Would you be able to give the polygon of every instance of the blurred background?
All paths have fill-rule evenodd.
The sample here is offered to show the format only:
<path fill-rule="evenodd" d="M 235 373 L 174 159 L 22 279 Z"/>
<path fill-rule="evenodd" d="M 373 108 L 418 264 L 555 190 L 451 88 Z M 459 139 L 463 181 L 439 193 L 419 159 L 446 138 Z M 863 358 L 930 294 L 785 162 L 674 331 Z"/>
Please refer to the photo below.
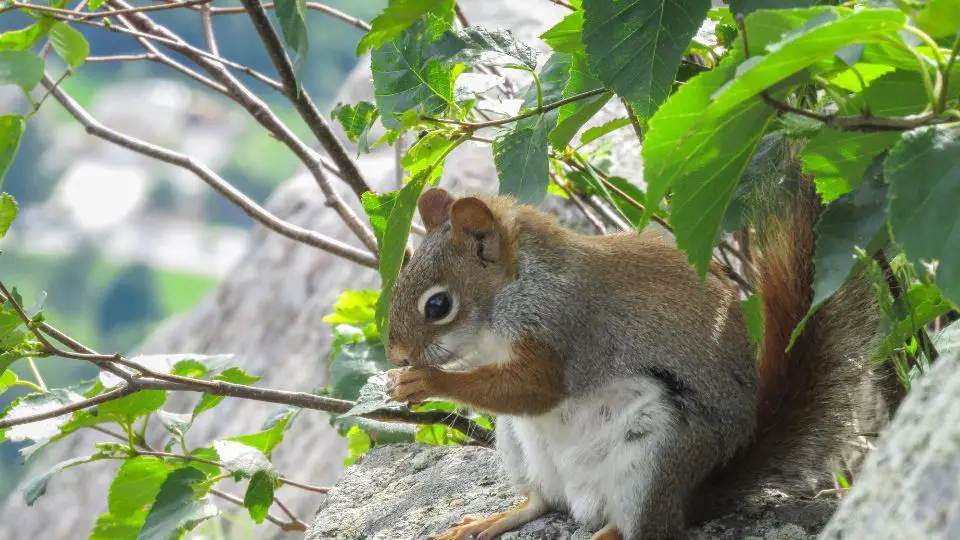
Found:
<path fill-rule="evenodd" d="M 100 352 L 131 352 L 162 319 L 187 311 L 218 284 L 242 254 L 252 220 L 188 172 L 146 158 L 86 135 L 82 127 L 53 100 L 47 100 L 37 115 L 29 119 L 26 134 L 2 188 L 18 200 L 22 211 L 0 247 L 0 278 L 18 288 L 28 305 L 41 300 L 49 322 Z M 64 89 L 96 118 L 114 129 L 176 149 L 185 149 L 230 180 L 239 189 L 261 204 L 279 184 L 289 179 L 298 165 L 293 155 L 228 100 L 153 62 L 86 63 L 63 82 Z M 334 107 L 333 97 L 356 62 L 355 49 L 363 31 L 311 10 L 308 14 L 310 56 L 302 74 L 304 84 L 325 114 Z M 250 43 L 255 33 L 246 14 L 217 16 L 214 23 L 222 56 L 271 75 L 274 71 L 262 47 Z M 143 51 L 130 37 L 77 25 L 90 43 L 92 56 L 139 54 Z M 85 363 L 47 359 L 38 366 L 50 386 L 62 386 L 94 375 L 95 370 Z M 203 46 L 199 17 L 187 9 L 153 13 L 154 19 L 193 44 Z M 16 445 L 0 442 L 0 506 L 24 473 Z M 304 137 L 309 132 L 286 101 L 248 79 L 244 79 L 295 132 Z M 369 21 L 385 6 L 385 0 L 327 0 L 327 4 Z M 29 109 L 18 88 L 0 86 L 0 114 L 22 113 Z M 16 11 L 0 14 L 0 32 L 21 28 L 31 21 Z M 0 396 L 0 409 L 24 392 L 14 388 Z M 217 2 L 225 8 L 233 2 Z"/>

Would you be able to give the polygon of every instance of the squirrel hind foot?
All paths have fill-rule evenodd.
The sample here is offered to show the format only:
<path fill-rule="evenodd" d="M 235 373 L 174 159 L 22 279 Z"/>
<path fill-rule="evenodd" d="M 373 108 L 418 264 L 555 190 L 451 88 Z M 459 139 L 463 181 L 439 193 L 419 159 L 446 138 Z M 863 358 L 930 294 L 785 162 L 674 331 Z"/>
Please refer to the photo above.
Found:
<path fill-rule="evenodd" d="M 539 499 L 529 498 L 523 502 L 505 511 L 484 518 L 472 517 L 465 517 L 447 531 L 429 536 L 427 540 L 492 540 L 498 537 L 503 533 L 517 528 L 545 514 L 548 510 L 547 506 Z"/>
<path fill-rule="evenodd" d="M 598 531 L 592 536 L 590 540 L 623 540 L 623 537 L 618 528 L 614 525 L 609 525 Z"/>

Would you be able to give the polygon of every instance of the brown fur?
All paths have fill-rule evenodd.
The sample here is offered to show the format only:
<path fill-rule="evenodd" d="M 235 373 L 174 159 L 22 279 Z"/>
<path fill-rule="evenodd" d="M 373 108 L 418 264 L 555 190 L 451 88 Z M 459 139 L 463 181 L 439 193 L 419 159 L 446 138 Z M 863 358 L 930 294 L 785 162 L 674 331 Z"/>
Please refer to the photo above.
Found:
<path fill-rule="evenodd" d="M 868 365 L 879 317 L 866 281 L 861 275 L 850 280 L 811 317 L 789 351 L 785 351 L 793 331 L 812 305 L 814 227 L 821 207 L 810 180 L 802 178 L 796 194 L 761 228 L 760 243 L 763 249 L 757 270 L 757 291 L 761 296 L 764 332 L 758 353 L 757 426 L 753 442 L 704 485 L 690 509 L 694 521 L 711 517 L 739 502 L 744 495 L 768 486 L 796 494 L 812 494 L 817 488 L 832 487 L 832 473 L 843 469 L 840 460 L 845 446 L 857 436 L 855 422 L 881 424 L 885 421 L 875 415 L 874 403 L 863 398 L 879 399 L 879 381 Z"/>
<path fill-rule="evenodd" d="M 448 398 L 469 406 L 499 414 L 537 414 L 547 411 L 561 401 L 565 396 L 562 373 L 555 354 L 549 346 L 533 340 L 524 340 L 513 344 L 512 362 L 501 365 L 487 365 L 466 372 L 448 371 L 430 367 L 413 369 L 398 376 L 394 395 L 397 399 L 420 400 L 430 397 Z"/>

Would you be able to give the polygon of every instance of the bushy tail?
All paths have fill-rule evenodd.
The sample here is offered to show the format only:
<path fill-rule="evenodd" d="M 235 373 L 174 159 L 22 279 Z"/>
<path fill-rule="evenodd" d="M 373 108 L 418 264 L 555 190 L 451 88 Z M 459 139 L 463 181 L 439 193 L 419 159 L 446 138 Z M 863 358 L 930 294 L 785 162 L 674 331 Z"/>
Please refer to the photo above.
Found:
<path fill-rule="evenodd" d="M 791 187 L 764 202 L 777 205 L 763 214 L 771 216 L 757 224 L 760 254 L 757 266 L 756 291 L 760 296 L 764 320 L 764 332 L 758 353 L 757 428 L 753 442 L 707 484 L 702 492 L 707 501 L 697 510 L 705 518 L 742 500 L 743 496 L 767 487 L 805 494 L 817 488 L 832 487 L 833 473 L 845 470 L 843 457 L 855 444 L 866 423 L 874 430 L 884 411 L 869 359 L 879 321 L 868 279 L 862 276 L 852 279 L 814 314 L 789 351 L 785 352 L 792 333 L 809 310 L 813 296 L 813 273 L 814 227 L 821 207 L 812 182 L 796 172 Z"/>

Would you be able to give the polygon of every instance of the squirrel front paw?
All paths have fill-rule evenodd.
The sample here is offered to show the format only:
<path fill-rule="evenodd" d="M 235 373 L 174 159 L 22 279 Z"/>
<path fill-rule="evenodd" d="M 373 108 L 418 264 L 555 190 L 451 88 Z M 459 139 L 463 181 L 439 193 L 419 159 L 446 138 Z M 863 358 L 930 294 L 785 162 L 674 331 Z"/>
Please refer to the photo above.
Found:
<path fill-rule="evenodd" d="M 431 396 L 429 383 L 436 372 L 436 368 L 424 367 L 404 367 L 387 371 L 387 392 L 390 397 L 398 401 L 415 403 L 420 402 Z"/>

